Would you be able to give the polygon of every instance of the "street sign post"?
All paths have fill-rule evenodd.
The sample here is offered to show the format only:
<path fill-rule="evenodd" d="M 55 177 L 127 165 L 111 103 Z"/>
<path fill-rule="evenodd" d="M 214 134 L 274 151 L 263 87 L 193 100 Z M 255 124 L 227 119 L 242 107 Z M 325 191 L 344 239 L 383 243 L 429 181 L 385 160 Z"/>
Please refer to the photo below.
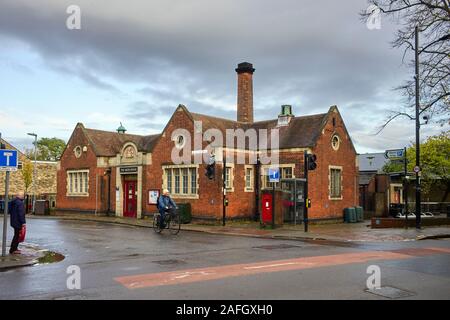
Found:
<path fill-rule="evenodd" d="M 385 157 L 388 159 L 392 160 L 396 160 L 403 159 L 404 157 L 404 153 L 405 153 L 404 149 L 395 149 L 391 150 L 386 150 L 385 153 Z"/>
<path fill-rule="evenodd" d="M 280 169 L 278 168 L 269 168 L 268 172 L 269 178 L 269 182 L 272 183 L 273 183 L 272 188 L 272 229 L 276 228 L 275 227 L 275 183 L 278 183 L 280 180 Z"/>
<path fill-rule="evenodd" d="M 10 171 L 16 171 L 18 166 L 18 154 L 17 150 L 10 150 L 0 149 L 0 171 L 6 171 L 5 186 L 5 203 L 3 225 L 2 250 L 2 257 L 6 256 L 6 241 L 7 235 L 8 213 L 8 208 L 9 206 L 8 201 L 9 193 L 9 189 Z"/>

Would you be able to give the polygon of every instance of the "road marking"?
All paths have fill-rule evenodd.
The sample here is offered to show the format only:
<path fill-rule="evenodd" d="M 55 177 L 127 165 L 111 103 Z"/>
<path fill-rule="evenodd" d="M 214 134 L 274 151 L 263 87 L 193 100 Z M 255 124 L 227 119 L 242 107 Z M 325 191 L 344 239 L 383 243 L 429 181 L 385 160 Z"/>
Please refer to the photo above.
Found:
<path fill-rule="evenodd" d="M 403 260 L 425 255 L 446 253 L 450 255 L 450 249 L 442 248 L 410 248 L 390 251 L 372 251 L 320 256 L 314 256 L 290 259 L 259 262 L 253 263 L 229 265 L 206 268 L 202 268 L 155 273 L 118 277 L 113 279 L 129 289 L 134 289 L 158 286 L 172 285 L 204 281 L 221 279 L 225 278 L 252 275 L 264 273 L 308 269 L 318 267 L 322 267 L 362 263 L 374 260 Z"/>
<path fill-rule="evenodd" d="M 293 265 L 297 263 L 291 262 L 289 263 L 274 264 L 268 265 L 257 266 L 249 267 L 244 267 L 244 269 L 259 269 L 271 267 L 282 266 L 289 265 Z"/>

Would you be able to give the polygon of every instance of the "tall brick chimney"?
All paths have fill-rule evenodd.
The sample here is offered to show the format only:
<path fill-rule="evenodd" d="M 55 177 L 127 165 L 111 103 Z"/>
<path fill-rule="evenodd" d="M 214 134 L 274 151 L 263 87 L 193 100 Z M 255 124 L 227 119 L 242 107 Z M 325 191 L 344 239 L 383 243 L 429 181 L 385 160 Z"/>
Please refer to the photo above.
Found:
<path fill-rule="evenodd" d="M 253 81 L 252 81 L 254 70 L 252 63 L 244 62 L 239 64 L 235 70 L 238 75 L 238 85 L 237 108 L 237 121 L 253 123 Z"/>

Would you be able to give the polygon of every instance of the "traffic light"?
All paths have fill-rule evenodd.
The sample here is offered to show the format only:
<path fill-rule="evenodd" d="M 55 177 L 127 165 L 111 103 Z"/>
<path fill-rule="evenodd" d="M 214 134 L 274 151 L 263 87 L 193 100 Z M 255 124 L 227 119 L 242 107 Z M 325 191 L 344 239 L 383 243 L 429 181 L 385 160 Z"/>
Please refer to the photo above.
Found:
<path fill-rule="evenodd" d="M 307 160 L 306 158 L 307 164 L 308 171 L 309 170 L 315 170 L 317 167 L 317 165 L 315 161 L 317 160 L 317 158 L 315 154 L 307 154 Z"/>
<path fill-rule="evenodd" d="M 215 174 L 215 160 L 213 156 L 210 159 L 206 168 L 206 172 L 205 174 L 211 181 L 214 178 Z"/>

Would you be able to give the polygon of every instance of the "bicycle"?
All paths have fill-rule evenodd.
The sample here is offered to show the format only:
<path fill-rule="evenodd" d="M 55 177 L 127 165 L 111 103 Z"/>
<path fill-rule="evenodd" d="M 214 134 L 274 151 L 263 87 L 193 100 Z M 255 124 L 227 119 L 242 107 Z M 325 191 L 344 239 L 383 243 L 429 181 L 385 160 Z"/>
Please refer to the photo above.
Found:
<path fill-rule="evenodd" d="M 171 234 L 175 235 L 178 234 L 181 228 L 181 220 L 180 216 L 178 212 L 178 208 L 177 208 L 171 213 L 166 213 L 164 217 L 165 227 L 161 228 L 159 223 L 161 214 L 159 212 L 154 214 L 153 221 L 153 228 L 156 233 L 161 233 L 164 228 L 170 230 Z"/>

